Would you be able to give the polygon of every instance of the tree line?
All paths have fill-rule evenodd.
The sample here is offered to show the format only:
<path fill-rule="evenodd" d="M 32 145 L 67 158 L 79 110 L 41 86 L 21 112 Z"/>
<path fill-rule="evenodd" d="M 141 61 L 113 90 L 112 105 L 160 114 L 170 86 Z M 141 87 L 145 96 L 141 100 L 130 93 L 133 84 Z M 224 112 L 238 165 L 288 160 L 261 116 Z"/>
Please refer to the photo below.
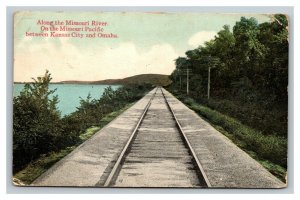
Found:
<path fill-rule="evenodd" d="M 218 110 L 224 113 L 239 119 L 244 123 L 260 130 L 265 134 L 277 134 L 287 136 L 288 80 L 288 50 L 289 46 L 288 35 L 288 20 L 286 16 L 281 14 L 275 14 L 270 22 L 259 23 L 255 18 L 249 18 L 241 17 L 240 21 L 236 22 L 232 29 L 228 25 L 224 25 L 214 38 L 198 48 L 186 51 L 186 56 L 175 59 L 176 68 L 172 73 L 170 77 L 173 82 L 171 87 L 174 92 L 183 96 L 186 89 L 187 76 L 186 71 L 189 70 L 189 84 L 190 92 L 189 96 L 210 107 Z M 209 69 L 210 71 L 210 99 L 208 99 L 208 89 Z"/>

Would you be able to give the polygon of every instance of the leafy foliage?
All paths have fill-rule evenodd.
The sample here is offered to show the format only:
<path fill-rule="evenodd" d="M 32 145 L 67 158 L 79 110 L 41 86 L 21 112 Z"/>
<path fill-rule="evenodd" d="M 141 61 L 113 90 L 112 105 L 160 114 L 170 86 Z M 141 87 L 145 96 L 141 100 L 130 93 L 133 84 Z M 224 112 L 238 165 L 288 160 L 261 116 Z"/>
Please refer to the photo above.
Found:
<path fill-rule="evenodd" d="M 202 103 L 218 110 L 233 117 L 238 117 L 244 123 L 261 131 L 266 135 L 273 134 L 278 134 L 287 138 L 287 114 L 288 96 L 287 92 L 288 80 L 288 21 L 285 15 L 278 14 L 273 16 L 273 21 L 259 24 L 255 18 L 248 18 L 242 17 L 234 26 L 231 31 L 229 26 L 225 24 L 212 41 L 206 41 L 205 45 L 186 52 L 186 57 L 180 57 L 175 60 L 176 68 L 170 76 L 173 82 L 170 88 L 176 93 L 184 93 L 186 81 L 185 73 L 181 72 L 185 69 L 191 69 L 190 80 L 190 96 Z M 211 67 L 211 76 L 210 95 L 211 99 L 207 101 L 208 67 Z"/>
<path fill-rule="evenodd" d="M 13 99 L 13 139 L 13 160 L 14 168 L 21 166 L 29 160 L 36 158 L 42 153 L 57 150 L 60 146 L 58 142 L 63 131 L 60 121 L 60 114 L 56 107 L 58 100 L 57 96 L 55 96 L 50 100 L 49 95 L 54 93 L 54 90 L 48 90 L 48 86 L 51 80 L 50 73 L 47 71 L 43 77 L 39 77 L 33 84 L 26 84 L 21 94 Z"/>
<path fill-rule="evenodd" d="M 260 131 L 258 131 L 250 127 L 245 125 L 238 120 L 234 118 L 230 117 L 208 107 L 201 105 L 193 100 L 192 98 L 185 98 L 182 96 L 176 96 L 181 100 L 188 106 L 202 116 L 211 123 L 214 127 L 225 135 L 238 146 L 249 154 L 253 158 L 259 162 L 267 169 L 273 174 L 279 178 L 283 181 L 286 182 L 287 154 L 287 139 L 281 136 L 273 135 L 265 135 Z"/>
<path fill-rule="evenodd" d="M 54 94 L 56 90 L 49 90 L 49 84 L 51 80 L 51 74 L 46 70 L 45 76 L 34 79 L 34 83 L 29 83 L 25 85 L 23 90 L 18 97 L 14 97 L 13 102 L 14 109 L 13 112 L 13 167 L 15 172 L 23 168 L 26 164 L 44 154 L 51 152 L 56 152 L 67 147 L 75 145 L 82 141 L 80 136 L 88 127 L 102 125 L 101 120 L 105 115 L 114 111 L 119 110 L 131 102 L 133 102 L 142 97 L 151 87 L 150 85 L 132 85 L 124 86 L 114 90 L 110 87 L 106 88 L 100 99 L 92 99 L 90 93 L 86 99 L 80 99 L 80 105 L 75 112 L 61 118 L 59 110 L 57 109 L 58 97 L 56 96 L 50 98 L 49 95 Z"/>
<path fill-rule="evenodd" d="M 220 126 L 231 134 L 236 138 L 240 140 L 245 142 L 244 147 L 247 150 L 257 152 L 260 158 L 264 158 L 280 165 L 286 167 L 287 163 L 287 157 L 286 159 L 287 150 L 286 146 L 287 146 L 287 139 L 280 136 L 272 135 L 265 135 L 258 131 L 249 127 L 244 125 L 237 120 L 220 113 L 205 106 L 200 105 L 196 103 L 191 99 L 185 99 L 184 101 L 187 105 L 210 121 L 214 124 Z"/>

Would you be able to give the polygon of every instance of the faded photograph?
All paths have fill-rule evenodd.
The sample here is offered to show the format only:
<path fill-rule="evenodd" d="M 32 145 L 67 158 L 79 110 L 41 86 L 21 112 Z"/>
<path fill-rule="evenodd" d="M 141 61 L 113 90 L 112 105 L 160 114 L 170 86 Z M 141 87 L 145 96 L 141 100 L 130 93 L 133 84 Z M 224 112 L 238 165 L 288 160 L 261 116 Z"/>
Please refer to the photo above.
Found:
<path fill-rule="evenodd" d="M 77 12 L 20 11 L 14 13 L 13 126 L 13 181 L 14 186 L 33 187 L 39 186 L 48 187 L 54 186 L 65 187 L 186 188 L 206 189 L 211 188 L 287 188 L 288 110 L 289 29 L 288 16 L 278 13 L 265 14 L 251 13 L 222 13 L 100 12 Z"/>

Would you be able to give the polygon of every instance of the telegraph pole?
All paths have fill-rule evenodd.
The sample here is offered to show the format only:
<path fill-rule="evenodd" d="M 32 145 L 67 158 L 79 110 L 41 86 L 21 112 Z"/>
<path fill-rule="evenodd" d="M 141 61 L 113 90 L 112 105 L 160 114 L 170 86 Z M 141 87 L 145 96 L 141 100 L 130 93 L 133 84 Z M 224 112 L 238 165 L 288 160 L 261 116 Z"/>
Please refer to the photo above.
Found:
<path fill-rule="evenodd" d="M 180 87 L 180 91 L 182 87 L 182 79 L 181 81 L 182 76 L 181 78 L 182 74 L 181 69 L 180 71 L 179 69 L 177 74 L 179 75 Z"/>
<path fill-rule="evenodd" d="M 190 70 L 192 69 L 187 69 L 189 68 L 186 69 L 181 71 L 182 73 L 180 74 L 185 76 L 186 73 L 186 92 L 188 96 L 189 93 L 189 76 L 190 76 L 192 71 Z M 180 78 L 180 87 L 181 89 L 182 82 L 181 75 Z"/>
<path fill-rule="evenodd" d="M 181 88 L 182 83 L 181 74 L 180 77 L 180 91 L 182 87 Z"/>
<path fill-rule="evenodd" d="M 207 98 L 209 101 L 210 95 L 210 85 L 211 79 L 210 81 L 211 77 L 211 69 L 216 67 L 216 66 L 219 61 L 219 59 L 218 58 L 214 58 L 213 56 L 213 58 L 210 56 L 208 56 L 208 76 L 207 91 Z"/>
<path fill-rule="evenodd" d="M 208 72 L 208 79 L 207 92 L 207 98 L 209 101 L 210 95 L 210 74 L 211 68 L 209 65 Z"/>
<path fill-rule="evenodd" d="M 187 96 L 189 93 L 189 69 L 187 67 Z"/>

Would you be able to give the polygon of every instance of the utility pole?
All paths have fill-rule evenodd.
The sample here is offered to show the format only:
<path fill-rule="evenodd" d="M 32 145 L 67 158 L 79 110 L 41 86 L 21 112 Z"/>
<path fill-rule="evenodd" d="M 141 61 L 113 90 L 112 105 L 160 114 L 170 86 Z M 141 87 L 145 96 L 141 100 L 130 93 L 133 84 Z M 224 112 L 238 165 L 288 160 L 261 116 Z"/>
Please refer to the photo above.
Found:
<path fill-rule="evenodd" d="M 182 87 L 180 86 L 182 86 L 182 82 L 181 78 L 182 74 L 181 70 L 178 70 L 177 76 L 178 75 L 179 75 L 180 87 L 180 91 Z"/>
<path fill-rule="evenodd" d="M 211 79 L 210 81 L 211 77 L 211 69 L 216 67 L 216 66 L 219 61 L 219 59 L 215 57 L 208 56 L 208 77 L 207 92 L 207 98 L 209 101 L 210 95 L 210 85 Z"/>
<path fill-rule="evenodd" d="M 210 95 L 210 74 L 211 68 L 209 65 L 208 72 L 208 79 L 207 92 L 207 98 L 209 101 Z"/>
<path fill-rule="evenodd" d="M 186 92 L 188 96 L 189 93 L 189 76 L 190 76 L 192 71 L 190 70 L 192 69 L 188 69 L 187 67 L 187 69 L 180 71 L 182 72 L 181 75 L 185 76 L 186 74 Z M 182 79 L 180 75 L 180 89 L 182 84 Z"/>
<path fill-rule="evenodd" d="M 189 69 L 187 67 L 187 96 L 189 93 Z"/>
<path fill-rule="evenodd" d="M 181 74 L 180 77 L 180 91 L 182 87 L 181 88 L 182 83 Z"/>

